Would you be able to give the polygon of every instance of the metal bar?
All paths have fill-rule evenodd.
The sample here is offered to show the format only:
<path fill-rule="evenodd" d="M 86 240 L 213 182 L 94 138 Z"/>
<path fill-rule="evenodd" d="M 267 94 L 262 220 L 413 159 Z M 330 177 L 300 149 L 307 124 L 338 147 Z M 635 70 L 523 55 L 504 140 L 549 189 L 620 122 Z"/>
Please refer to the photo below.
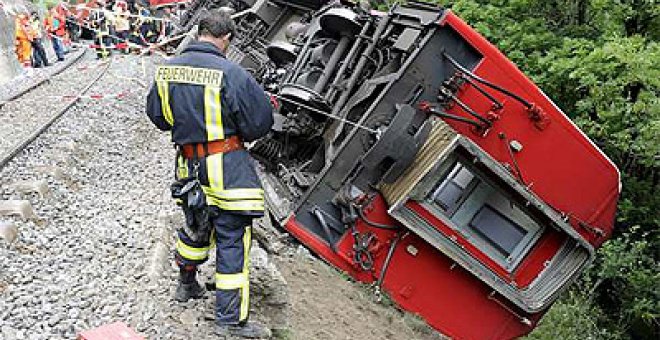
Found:
<path fill-rule="evenodd" d="M 503 108 L 503 104 L 496 99 L 475 83 L 471 78 L 466 76 L 463 74 L 461 74 L 461 78 L 468 82 L 469 83 L 483 95 L 489 99 L 493 102 L 497 109 L 499 109 Z"/>
<path fill-rule="evenodd" d="M 510 91 L 486 80 L 480 77 L 468 70 L 446 53 L 443 52 L 443 56 L 449 60 L 455 68 L 462 72 L 476 81 L 482 84 L 492 88 L 518 101 L 523 104 L 527 108 L 532 108 L 533 106 L 530 102 Z"/>
<path fill-rule="evenodd" d="M 334 51 L 324 69 L 322 74 L 320 78 L 317 82 L 314 87 L 314 92 L 320 93 L 326 86 L 332 74 L 332 72 L 336 67 L 347 48 L 350 42 L 350 38 L 346 35 L 342 35 L 337 46 Z"/>
<path fill-rule="evenodd" d="M 311 42 L 308 40 L 302 49 L 300 54 L 299 54 L 298 58 L 291 69 L 292 71 L 288 77 L 286 82 L 294 83 L 299 74 L 302 69 L 301 64 L 307 61 L 312 52 L 312 51 L 309 47 Z"/>
<path fill-rule="evenodd" d="M 270 37 L 270 36 L 273 32 L 274 28 L 278 26 L 276 25 L 279 24 L 283 17 L 289 13 L 289 7 L 284 7 L 286 8 L 282 9 L 275 20 L 269 27 L 263 35 L 265 37 Z"/>
<path fill-rule="evenodd" d="M 354 86 L 360 78 L 362 71 L 369 59 L 369 55 L 373 52 L 377 43 L 378 43 L 383 32 L 388 26 L 388 25 L 392 17 L 388 16 L 383 18 L 377 27 L 372 40 L 370 42 L 365 49 L 358 63 L 352 73 L 351 77 L 349 78 L 347 87 L 333 107 L 332 114 L 338 114 L 341 110 L 348 99 Z M 337 131 L 341 131 L 341 127 L 337 130 Z"/>
<path fill-rule="evenodd" d="M 352 47 L 341 66 L 336 75 L 332 85 L 325 97 L 326 100 L 330 101 L 332 97 L 336 94 L 339 82 L 348 68 L 349 65 L 353 59 L 363 41 L 366 34 L 371 25 L 371 21 L 367 21 L 363 27 Z"/>
<path fill-rule="evenodd" d="M 454 95 L 453 95 L 448 90 L 446 94 L 450 96 L 463 110 L 472 116 L 476 118 L 485 124 L 489 127 L 492 126 L 492 123 L 483 117 L 481 116 L 469 107 Z"/>
<path fill-rule="evenodd" d="M 312 213 L 316 218 L 319 223 L 322 227 L 326 235 L 328 244 L 332 250 L 332 251 L 336 253 L 337 251 L 335 243 L 333 240 L 332 234 L 326 221 L 322 213 L 322 211 L 319 206 L 315 206 L 313 207 L 312 208 Z"/>
<path fill-rule="evenodd" d="M 451 114 L 441 111 L 439 111 L 435 109 L 431 109 L 429 112 L 442 118 L 446 118 L 455 120 L 463 122 L 474 126 L 478 128 L 484 128 L 479 123 L 473 120 L 463 117 Z"/>
<path fill-rule="evenodd" d="M 377 289 L 381 288 L 383 283 L 393 255 L 395 249 L 399 242 L 405 234 L 398 232 L 396 236 L 392 242 L 389 249 L 384 263 L 380 274 L 376 284 Z"/>

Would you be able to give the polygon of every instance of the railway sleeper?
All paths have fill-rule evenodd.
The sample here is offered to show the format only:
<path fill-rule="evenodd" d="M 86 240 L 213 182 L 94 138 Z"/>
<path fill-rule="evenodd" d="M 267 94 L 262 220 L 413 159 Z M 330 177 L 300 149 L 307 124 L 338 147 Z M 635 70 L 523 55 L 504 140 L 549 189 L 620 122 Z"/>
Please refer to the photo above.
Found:
<path fill-rule="evenodd" d="M 31 219 L 38 220 L 38 217 L 35 213 L 31 203 L 26 200 L 0 200 L 0 216 L 20 216 L 23 220 Z"/>
<path fill-rule="evenodd" d="M 9 244 L 13 243 L 16 238 L 17 238 L 18 234 L 18 229 L 14 223 L 5 221 L 0 221 L 0 238 L 3 239 Z"/>
<path fill-rule="evenodd" d="M 12 184 L 11 186 L 13 190 L 19 193 L 26 194 L 35 193 L 39 195 L 39 197 L 43 199 L 48 192 L 50 191 L 46 180 L 40 179 L 42 180 L 23 181 L 19 181 Z"/>

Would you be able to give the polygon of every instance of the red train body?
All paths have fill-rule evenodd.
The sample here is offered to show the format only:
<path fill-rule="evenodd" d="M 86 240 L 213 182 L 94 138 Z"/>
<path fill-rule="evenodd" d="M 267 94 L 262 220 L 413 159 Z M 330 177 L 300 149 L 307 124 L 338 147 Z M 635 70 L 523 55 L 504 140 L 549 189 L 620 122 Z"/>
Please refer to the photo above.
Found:
<path fill-rule="evenodd" d="M 464 86 L 456 96 L 476 112 L 492 112 L 496 119 L 487 131 L 475 132 L 471 126 L 452 119 L 446 119 L 447 124 L 477 145 L 496 161 L 514 168 L 513 157 L 529 191 L 557 212 L 587 245 L 596 248 L 611 235 L 620 185 L 618 169 L 560 110 L 549 98 L 495 47 L 451 12 L 446 12 L 437 25 L 452 28 L 484 57 L 471 72 L 525 98 L 535 104 L 535 114 L 519 103 L 495 91 L 491 94 L 504 104 L 504 108 L 493 112 L 492 104 L 472 86 Z M 510 302 L 492 287 L 415 233 L 407 232 L 393 249 L 382 285 L 383 290 L 400 306 L 421 316 L 442 333 L 455 338 L 474 339 L 509 339 L 529 333 L 550 306 L 530 312 Z M 514 269 L 509 271 L 418 202 L 409 199 L 405 204 L 435 228 L 441 234 L 457 244 L 501 279 L 522 288 L 529 286 L 558 254 L 569 236 L 566 231 L 545 227 Z M 397 232 L 374 228 L 359 218 L 356 223 L 360 233 L 370 232 L 377 236 L 369 248 L 374 257 L 374 271 L 363 271 L 354 260 L 354 240 L 349 232 L 343 235 L 334 249 L 327 241 L 314 234 L 291 214 L 284 223 L 287 230 L 324 259 L 361 282 L 374 283 L 382 273 L 391 245 L 397 238 Z M 364 210 L 368 219 L 382 224 L 402 225 L 387 212 L 391 208 L 380 195 Z M 455 105 L 447 112 L 467 118 L 472 117 Z M 509 149 L 512 140 L 524 147 L 513 156 Z"/>
<path fill-rule="evenodd" d="M 250 146 L 250 151 L 261 164 L 260 173 L 270 213 L 286 230 L 330 264 L 359 281 L 373 284 L 404 309 L 419 315 L 443 334 L 460 339 L 509 339 L 529 333 L 552 304 L 593 259 L 595 249 L 610 237 L 620 188 L 619 170 L 560 110 L 550 99 L 494 46 L 450 11 L 412 0 L 381 13 L 347 1 L 301 0 L 222 0 L 237 22 L 238 35 L 227 56 L 250 71 L 281 104 L 275 115 L 276 124 L 269 135 Z M 205 6 L 205 2 L 193 1 L 181 26 L 193 27 L 195 14 Z"/>

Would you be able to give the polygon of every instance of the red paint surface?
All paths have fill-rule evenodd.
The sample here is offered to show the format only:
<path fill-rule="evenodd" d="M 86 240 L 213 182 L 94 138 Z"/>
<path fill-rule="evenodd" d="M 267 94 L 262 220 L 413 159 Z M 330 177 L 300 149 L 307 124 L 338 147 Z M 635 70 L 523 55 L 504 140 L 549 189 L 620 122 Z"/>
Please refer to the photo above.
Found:
<path fill-rule="evenodd" d="M 116 323 L 105 325 L 91 330 L 85 331 L 79 334 L 77 338 L 79 340 L 144 340 L 145 338 L 141 336 L 131 329 L 123 322 L 116 322 Z"/>
<path fill-rule="evenodd" d="M 414 234 L 408 232 L 397 245 L 385 277 L 383 290 L 401 307 L 422 317 L 432 326 L 444 334 L 457 339 L 499 339 L 516 337 L 528 333 L 532 328 L 521 323 L 516 316 L 488 297 L 493 290 L 457 265 L 453 266 L 453 261 Z M 296 222 L 293 215 L 285 225 L 287 230 L 326 261 L 360 281 L 366 283 L 373 283 L 380 275 L 390 245 L 397 232 L 371 228 L 358 219 L 357 228 L 360 232 L 370 231 L 378 237 L 374 252 L 375 267 L 373 272 L 360 271 L 358 267 L 352 260 L 353 238 L 348 232 L 338 244 L 336 253 L 325 243 Z M 376 222 L 395 225 L 398 223 L 386 214 L 386 205 L 383 199 L 378 195 L 365 215 L 369 219 Z M 527 316 L 533 323 L 541 317 L 542 313 Z M 406 249 L 412 245 L 417 251 L 416 256 L 411 255 Z M 479 320 L 478 326 L 474 321 Z"/>
<path fill-rule="evenodd" d="M 494 91 L 487 91 L 505 105 L 491 129 L 485 136 L 477 135 L 465 124 L 450 120 L 446 121 L 460 133 L 470 138 L 495 159 L 503 163 L 512 163 L 506 144 L 497 135 L 503 132 L 509 140 L 516 140 L 524 146 L 522 152 L 516 154 L 516 159 L 526 182 L 537 196 L 556 209 L 570 217 L 569 223 L 596 248 L 611 234 L 619 191 L 619 174 L 612 162 L 597 149 L 543 93 L 491 44 L 449 11 L 440 24 L 451 26 L 485 57 L 475 70 L 476 74 L 521 96 L 539 107 L 547 115 L 548 121 L 539 129 L 523 105 Z M 421 316 L 431 325 L 446 335 L 459 339 L 510 339 L 529 333 L 544 313 L 526 315 L 498 296 L 499 303 L 489 297 L 493 290 L 415 234 L 409 233 L 404 236 L 395 249 L 383 286 L 386 293 L 403 308 Z M 367 283 L 375 282 L 381 272 L 389 246 L 395 237 L 395 232 L 371 228 L 359 220 L 356 226 L 360 232 L 371 231 L 377 236 L 372 248 L 376 268 L 371 272 L 362 271 L 353 261 L 353 237 L 348 233 L 338 242 L 336 252 L 325 242 L 300 225 L 292 214 L 285 226 L 287 230 L 326 261 L 360 281 Z M 547 227 L 539 240 L 512 274 L 509 273 L 415 202 L 408 202 L 408 206 L 446 235 L 454 235 L 459 244 L 503 278 L 524 287 L 537 277 L 546 261 L 554 256 L 568 235 Z M 473 88 L 466 84 L 457 96 L 477 112 L 485 115 L 491 108 L 489 102 Z M 397 224 L 387 213 L 387 207 L 383 199 L 377 196 L 366 213 L 367 218 L 381 223 Z M 605 235 L 601 236 L 578 225 L 579 220 L 603 231 Z M 533 323 L 529 327 L 520 321 L 520 316 L 526 317 Z M 454 109 L 451 113 L 471 118 L 465 112 Z"/>
<path fill-rule="evenodd" d="M 497 136 L 501 131 L 510 140 L 518 140 L 523 146 L 522 152 L 516 154 L 516 159 L 526 182 L 541 199 L 556 209 L 603 230 L 607 235 L 611 234 L 619 189 L 619 173 L 615 166 L 527 77 L 496 48 L 451 12 L 446 15 L 443 24 L 451 26 L 485 57 L 473 72 L 478 75 L 521 96 L 540 107 L 549 117 L 550 123 L 545 129 L 539 130 L 529 118 L 525 107 L 516 101 L 492 90 L 486 90 L 499 100 L 504 102 L 504 108 L 500 113 L 501 119 L 494 122 L 493 127 L 485 137 L 476 136 L 466 124 L 447 119 L 448 124 L 462 134 L 471 139 L 495 159 L 503 163 L 512 163 L 506 144 Z M 489 112 L 491 103 L 470 86 L 464 86 L 458 98 L 479 113 Z M 574 224 L 574 228 L 592 244 L 599 245 L 604 239 Z M 451 113 L 470 118 L 462 110 L 454 108 Z"/>

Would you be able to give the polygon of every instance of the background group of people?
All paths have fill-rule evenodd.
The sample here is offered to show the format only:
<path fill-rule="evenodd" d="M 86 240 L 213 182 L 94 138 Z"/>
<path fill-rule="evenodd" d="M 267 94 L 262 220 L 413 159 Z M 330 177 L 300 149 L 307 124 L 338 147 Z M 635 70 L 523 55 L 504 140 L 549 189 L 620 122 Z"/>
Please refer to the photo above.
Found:
<path fill-rule="evenodd" d="M 93 45 L 99 58 L 109 56 L 115 48 L 129 53 L 131 47 L 142 48 L 157 43 L 170 34 L 175 28 L 183 8 L 176 5 L 171 8 L 166 7 L 151 11 L 147 2 L 140 0 L 97 0 L 71 7 L 64 2 L 59 3 L 48 10 L 42 21 L 36 11 L 21 13 L 16 16 L 16 52 L 19 62 L 26 67 L 40 67 L 49 66 L 43 42 L 44 37 L 50 40 L 58 60 L 63 60 L 65 53 L 71 45 L 83 36 L 95 40 Z"/>
<path fill-rule="evenodd" d="M 146 4 L 135 1 L 111 0 L 106 1 L 102 0 L 97 2 L 99 7 L 91 10 L 88 20 L 84 24 L 94 32 L 94 38 L 98 57 L 104 57 L 110 54 L 113 48 L 128 52 L 131 46 L 139 48 L 148 46 L 160 41 L 170 34 L 176 26 L 177 19 L 182 9 L 178 7 L 170 8 L 163 8 L 153 12 Z"/>
<path fill-rule="evenodd" d="M 43 39 L 46 38 L 50 40 L 58 61 L 64 60 L 65 44 L 70 44 L 70 40 L 66 26 L 66 7 L 61 4 L 51 8 L 46 14 L 43 23 L 36 11 L 29 13 L 20 13 L 16 16 L 15 23 L 15 49 L 18 61 L 25 67 L 33 67 L 38 68 L 50 65 L 43 43 Z"/>

